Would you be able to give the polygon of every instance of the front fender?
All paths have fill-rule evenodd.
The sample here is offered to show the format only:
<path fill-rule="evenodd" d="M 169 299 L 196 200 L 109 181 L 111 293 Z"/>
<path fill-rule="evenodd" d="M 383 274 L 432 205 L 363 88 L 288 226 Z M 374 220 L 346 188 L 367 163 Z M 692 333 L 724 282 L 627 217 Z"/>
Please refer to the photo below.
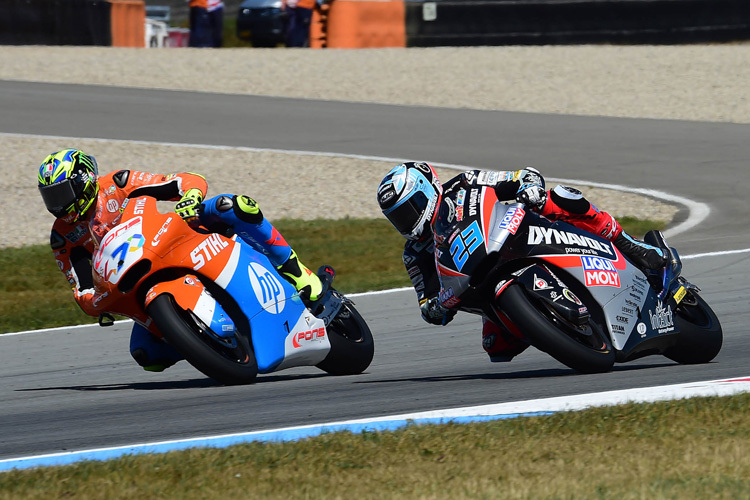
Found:
<path fill-rule="evenodd" d="M 146 295 L 144 309 L 158 296 L 164 294 L 170 294 L 182 310 L 191 311 L 208 327 L 216 334 L 221 337 L 229 337 L 234 335 L 236 329 L 234 322 L 196 276 L 192 275 L 187 275 L 171 281 L 161 282 L 150 288 Z"/>
<path fill-rule="evenodd" d="M 551 269 L 542 263 L 536 263 L 512 273 L 514 282 L 523 285 L 532 299 L 540 300 L 545 302 L 565 319 L 576 324 L 585 324 L 589 319 L 590 315 L 588 309 L 583 303 Z M 497 295 L 502 294 L 502 289 Z"/>

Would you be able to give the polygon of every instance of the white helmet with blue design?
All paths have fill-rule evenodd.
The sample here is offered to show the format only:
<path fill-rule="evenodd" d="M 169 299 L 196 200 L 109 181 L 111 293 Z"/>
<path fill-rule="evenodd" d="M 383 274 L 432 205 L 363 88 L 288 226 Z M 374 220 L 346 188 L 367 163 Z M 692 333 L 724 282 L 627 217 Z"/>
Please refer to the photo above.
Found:
<path fill-rule="evenodd" d="M 406 162 L 395 167 L 388 173 L 380 184 L 377 193 L 378 203 L 383 213 L 400 233 L 409 240 L 417 240 L 431 234 L 431 224 L 434 218 L 443 190 L 436 173 L 432 166 L 424 162 Z"/>

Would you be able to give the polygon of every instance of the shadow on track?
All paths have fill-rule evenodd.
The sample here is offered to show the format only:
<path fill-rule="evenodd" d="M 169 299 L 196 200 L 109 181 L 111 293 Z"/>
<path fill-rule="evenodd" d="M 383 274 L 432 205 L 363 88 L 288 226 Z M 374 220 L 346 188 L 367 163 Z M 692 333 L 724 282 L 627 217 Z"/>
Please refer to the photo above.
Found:
<path fill-rule="evenodd" d="M 556 368 L 552 369 L 528 370 L 515 372 L 495 373 L 484 373 L 457 375 L 445 375 L 422 377 L 412 377 L 392 379 L 386 379 L 363 381 L 355 381 L 354 384 L 371 384 L 409 382 L 434 382 L 457 381 L 484 380 L 504 380 L 527 379 L 576 376 L 583 377 L 600 377 L 607 376 L 607 374 L 581 374 L 569 368 Z M 614 367 L 610 373 L 624 372 L 638 370 L 656 369 L 671 366 L 677 366 L 677 364 L 672 362 L 665 362 L 654 364 L 622 365 Z"/>
<path fill-rule="evenodd" d="M 256 379 L 255 383 L 243 386 L 226 386 L 208 378 L 195 379 L 176 381 L 166 381 L 144 382 L 121 384 L 97 384 L 89 385 L 57 386 L 23 389 L 16 389 L 15 392 L 30 392 L 64 390 L 79 391 L 85 392 L 88 391 L 108 391 L 131 390 L 145 391 L 156 390 L 183 389 L 215 388 L 228 387 L 251 387 L 265 383 L 311 379 L 331 376 L 324 373 L 319 374 L 287 375 L 279 375 L 259 377 Z"/>

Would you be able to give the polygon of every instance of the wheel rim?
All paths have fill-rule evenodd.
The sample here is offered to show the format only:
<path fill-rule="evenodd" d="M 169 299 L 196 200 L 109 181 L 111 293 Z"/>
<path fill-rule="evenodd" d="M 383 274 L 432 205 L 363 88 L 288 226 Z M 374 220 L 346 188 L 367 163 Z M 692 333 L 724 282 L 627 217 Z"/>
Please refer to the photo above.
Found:
<path fill-rule="evenodd" d="M 329 327 L 339 336 L 346 339 L 351 342 L 356 343 L 360 343 L 364 341 L 364 338 L 362 332 L 356 319 L 345 303 L 342 308 L 332 321 Z"/>
<path fill-rule="evenodd" d="M 606 352 L 610 350 L 601 333 L 594 330 L 591 321 L 582 327 L 574 324 L 564 318 L 555 310 L 545 303 L 541 301 L 541 307 L 537 306 L 542 313 L 561 331 L 569 338 L 593 350 L 600 352 Z"/>
<path fill-rule="evenodd" d="M 235 363 L 242 365 L 250 363 L 253 359 L 247 346 L 244 337 L 237 335 L 230 339 L 223 338 L 217 335 L 199 318 L 191 311 L 183 311 L 187 321 L 194 333 L 207 345 L 213 350 L 225 358 Z"/>
<path fill-rule="evenodd" d="M 685 297 L 676 311 L 678 316 L 688 322 L 700 328 L 706 329 L 710 327 L 712 323 L 711 319 L 705 312 L 696 299 L 691 294 Z"/>

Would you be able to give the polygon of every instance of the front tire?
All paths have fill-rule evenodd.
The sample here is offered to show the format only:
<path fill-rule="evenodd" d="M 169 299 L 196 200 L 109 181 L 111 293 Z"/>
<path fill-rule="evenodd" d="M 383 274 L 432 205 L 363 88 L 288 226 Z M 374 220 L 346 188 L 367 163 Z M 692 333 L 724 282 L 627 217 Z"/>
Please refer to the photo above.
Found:
<path fill-rule="evenodd" d="M 250 341 L 243 335 L 237 334 L 233 345 L 219 340 L 220 338 L 212 332 L 188 311 L 181 308 L 170 294 L 161 294 L 149 304 L 147 311 L 168 343 L 181 353 L 190 364 L 206 375 L 225 385 L 251 384 L 256 378 L 258 371 L 257 362 Z"/>
<path fill-rule="evenodd" d="M 582 373 L 602 373 L 610 371 L 615 361 L 615 353 L 610 341 L 599 326 L 592 320 L 580 328 L 568 322 L 559 316 L 541 300 L 532 300 L 523 286 L 514 284 L 504 291 L 499 298 L 499 305 L 502 311 L 530 342 L 533 346 L 541 350 L 567 366 Z"/>
<path fill-rule="evenodd" d="M 679 330 L 677 344 L 664 352 L 665 357 L 682 364 L 693 364 L 708 363 L 718 355 L 723 343 L 723 332 L 718 318 L 708 304 L 695 291 L 691 291 L 678 306 L 675 312 L 675 321 Z"/>
<path fill-rule="evenodd" d="M 340 311 L 327 327 L 331 349 L 329 353 L 324 360 L 315 366 L 332 375 L 352 375 L 361 373 L 369 367 L 374 355 L 374 341 L 370 330 L 365 321 L 350 301 L 345 300 Z"/>

